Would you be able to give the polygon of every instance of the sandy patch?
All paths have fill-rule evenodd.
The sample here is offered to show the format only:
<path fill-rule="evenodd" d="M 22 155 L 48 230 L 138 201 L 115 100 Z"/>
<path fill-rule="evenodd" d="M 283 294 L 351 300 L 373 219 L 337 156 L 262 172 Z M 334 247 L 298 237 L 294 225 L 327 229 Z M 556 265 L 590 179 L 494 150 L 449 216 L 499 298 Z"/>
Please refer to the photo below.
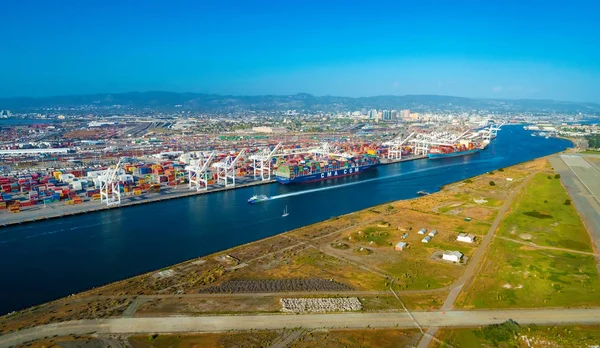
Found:
<path fill-rule="evenodd" d="M 524 240 L 530 240 L 532 239 L 532 235 L 530 234 L 523 233 L 525 234 L 520 234 L 519 237 Z"/>

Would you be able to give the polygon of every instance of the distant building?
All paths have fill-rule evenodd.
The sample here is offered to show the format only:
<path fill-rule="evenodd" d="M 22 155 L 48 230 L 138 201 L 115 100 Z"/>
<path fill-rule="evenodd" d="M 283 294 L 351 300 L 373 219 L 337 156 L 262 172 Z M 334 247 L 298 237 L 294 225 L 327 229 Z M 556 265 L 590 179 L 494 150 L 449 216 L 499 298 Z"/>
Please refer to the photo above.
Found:
<path fill-rule="evenodd" d="M 432 237 L 437 235 L 438 234 L 437 230 L 432 230 L 428 235 Z"/>
<path fill-rule="evenodd" d="M 283 133 L 287 132 L 287 129 L 286 128 L 278 127 L 269 127 L 261 126 L 259 127 L 253 127 L 252 130 L 253 132 L 260 133 Z"/>
<path fill-rule="evenodd" d="M 409 119 L 413 121 L 418 121 L 419 119 L 419 113 L 410 113 Z"/>
<path fill-rule="evenodd" d="M 383 110 L 382 113 L 382 119 L 385 120 L 391 120 L 391 111 L 387 110 Z"/>
<path fill-rule="evenodd" d="M 427 231 L 427 229 L 426 228 L 422 228 L 418 231 L 419 232 L 417 233 L 422 235 L 426 233 Z"/>
<path fill-rule="evenodd" d="M 372 109 L 370 110 L 369 110 L 368 114 L 368 118 L 371 119 L 376 119 L 377 115 L 377 111 L 376 109 Z"/>
<path fill-rule="evenodd" d="M 459 233 L 458 238 L 457 236 L 457 241 L 469 243 L 473 243 L 475 239 L 475 237 L 473 234 Z"/>
<path fill-rule="evenodd" d="M 408 244 L 404 242 L 400 242 L 395 246 L 395 250 L 397 251 L 401 251 L 405 250 L 408 245 Z"/>
<path fill-rule="evenodd" d="M 403 119 L 408 121 L 409 119 L 410 121 L 410 114 L 411 114 L 409 109 L 405 109 L 407 110 L 402 110 L 401 114 Z"/>
<path fill-rule="evenodd" d="M 453 262 L 461 262 L 459 261 L 463 258 L 463 254 L 461 252 L 457 251 L 444 251 L 442 255 L 442 259 L 445 260 Z"/>
<path fill-rule="evenodd" d="M 428 242 L 432 239 L 431 238 L 430 236 L 426 236 L 426 237 L 422 239 L 422 242 L 425 243 L 430 243 Z"/>
<path fill-rule="evenodd" d="M 399 114 L 397 110 L 392 110 L 391 113 L 391 119 L 397 119 L 399 118 Z"/>

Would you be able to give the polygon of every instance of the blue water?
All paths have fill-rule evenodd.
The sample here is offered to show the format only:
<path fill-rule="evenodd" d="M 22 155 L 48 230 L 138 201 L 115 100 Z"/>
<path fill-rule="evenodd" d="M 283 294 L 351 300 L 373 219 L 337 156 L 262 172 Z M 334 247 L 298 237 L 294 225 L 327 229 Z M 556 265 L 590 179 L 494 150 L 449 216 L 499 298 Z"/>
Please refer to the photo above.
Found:
<path fill-rule="evenodd" d="M 567 140 L 552 138 L 533 137 L 519 126 L 504 126 L 498 136 L 486 150 L 470 156 L 433 160 L 419 160 L 378 167 L 361 175 L 302 185 L 287 185 L 273 184 L 120 209 L 0 229 L 0 280 L 0 314 L 40 303 L 114 281 L 266 237 L 336 216 L 390 201 L 415 197 L 418 190 L 435 192 L 443 185 L 563 150 L 571 144 Z M 254 194 L 266 194 L 274 199 L 251 206 L 246 200 Z M 280 215 L 287 204 L 290 215 L 284 219 Z"/>

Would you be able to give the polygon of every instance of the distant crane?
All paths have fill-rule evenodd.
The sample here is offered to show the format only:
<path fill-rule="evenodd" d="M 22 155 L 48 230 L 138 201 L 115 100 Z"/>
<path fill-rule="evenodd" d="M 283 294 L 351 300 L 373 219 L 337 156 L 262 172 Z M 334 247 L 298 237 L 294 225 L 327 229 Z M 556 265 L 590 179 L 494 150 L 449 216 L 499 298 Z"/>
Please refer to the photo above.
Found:
<path fill-rule="evenodd" d="M 327 155 L 337 157 L 351 158 L 352 156 L 351 154 L 343 153 L 336 153 L 336 149 L 331 149 L 331 148 L 327 142 L 323 142 L 320 147 L 315 148 L 311 150 L 311 152 L 316 154 Z"/>
<path fill-rule="evenodd" d="M 235 186 L 235 168 L 236 164 L 240 158 L 244 155 L 246 149 L 242 149 L 235 158 L 231 155 L 226 157 L 226 159 L 220 162 L 215 163 L 211 166 L 217 169 L 217 183 L 222 184 L 226 187 Z M 231 184 L 229 180 L 229 179 L 231 179 Z"/>
<path fill-rule="evenodd" d="M 191 162 L 190 165 L 185 168 L 188 172 L 189 189 L 199 191 L 204 190 L 205 192 L 208 188 L 208 169 L 212 161 L 215 156 L 215 152 L 213 151 L 205 158 L 201 158 L 196 161 Z"/>
<path fill-rule="evenodd" d="M 410 138 L 414 136 L 416 132 L 412 132 L 411 134 L 404 139 L 403 139 L 399 136 L 383 144 L 385 145 L 389 145 L 388 152 L 388 159 L 401 159 L 402 157 L 402 147 Z"/>
<path fill-rule="evenodd" d="M 105 171 L 99 178 L 100 186 L 100 193 L 101 203 L 105 203 L 108 207 L 113 206 L 117 206 L 121 204 L 121 197 L 119 181 L 117 174 L 119 172 L 121 163 L 121 158 L 118 162 L 114 168 L 108 167 Z"/>
<path fill-rule="evenodd" d="M 255 180 L 260 172 L 261 181 L 270 180 L 271 176 L 271 165 L 272 159 L 279 150 L 283 147 L 280 141 L 269 153 L 267 148 L 263 153 L 262 151 L 249 157 L 253 160 L 254 178 Z M 264 175 L 266 171 L 266 176 Z"/>

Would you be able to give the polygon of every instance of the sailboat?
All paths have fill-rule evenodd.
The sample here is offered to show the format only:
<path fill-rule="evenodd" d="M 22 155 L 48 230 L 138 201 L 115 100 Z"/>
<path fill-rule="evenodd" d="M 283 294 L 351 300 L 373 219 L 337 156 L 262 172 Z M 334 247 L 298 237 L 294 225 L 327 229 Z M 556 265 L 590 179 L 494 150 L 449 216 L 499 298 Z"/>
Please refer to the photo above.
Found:
<path fill-rule="evenodd" d="M 287 207 L 287 204 L 283 212 L 282 217 L 285 217 L 289 215 Z"/>

